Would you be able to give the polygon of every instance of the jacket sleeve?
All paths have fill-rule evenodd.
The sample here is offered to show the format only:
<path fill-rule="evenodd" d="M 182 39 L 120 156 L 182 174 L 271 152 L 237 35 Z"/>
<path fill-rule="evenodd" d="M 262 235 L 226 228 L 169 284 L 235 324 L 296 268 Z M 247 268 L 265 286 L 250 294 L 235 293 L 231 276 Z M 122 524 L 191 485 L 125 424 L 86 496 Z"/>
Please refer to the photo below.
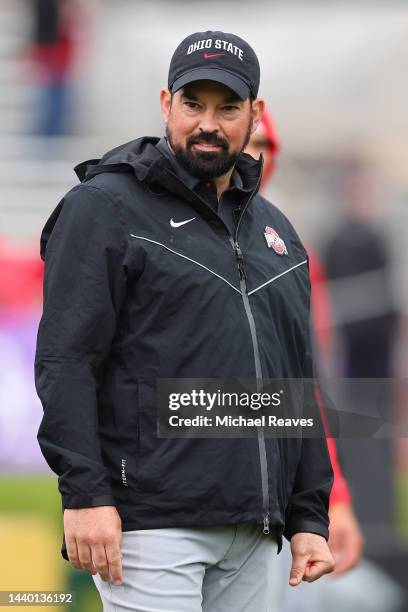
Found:
<path fill-rule="evenodd" d="M 284 536 L 289 540 L 295 533 L 302 532 L 316 533 L 328 540 L 329 534 L 328 528 L 329 524 L 328 512 L 330 493 L 332 488 L 334 476 L 329 454 L 327 442 L 318 404 L 317 390 L 314 385 L 315 372 L 312 354 L 311 326 L 309 323 L 305 336 L 305 342 L 303 376 L 306 380 L 307 395 L 312 407 L 312 412 L 316 421 L 321 435 L 318 437 L 302 438 L 300 457 L 295 477 L 294 485 L 286 512 Z"/>
<path fill-rule="evenodd" d="M 102 458 L 98 430 L 97 392 L 103 365 L 108 355 L 115 334 L 117 318 L 125 298 L 127 270 L 125 262 L 127 242 L 125 228 L 115 203 L 101 189 L 79 184 L 65 196 L 47 222 L 42 235 L 42 256 L 45 261 L 42 316 L 38 328 L 34 368 L 36 389 L 43 406 L 43 417 L 36 437 L 49 467 L 58 475 L 58 483 L 63 508 L 79 508 L 114 504 L 110 483 Z"/>
<path fill-rule="evenodd" d="M 310 261 L 311 298 L 313 314 L 313 325 L 316 331 L 316 341 L 315 345 L 318 350 L 318 358 L 317 363 L 319 364 L 322 358 L 330 352 L 331 346 L 331 330 L 333 326 L 332 319 L 332 307 L 329 294 L 328 281 L 324 267 L 320 261 L 316 252 L 307 244 L 307 249 Z M 325 411 L 324 402 L 318 392 L 318 401 L 320 406 L 320 410 L 326 435 L 329 453 L 334 473 L 334 481 L 330 497 L 330 506 L 340 503 L 344 504 L 351 505 L 352 501 L 351 494 L 339 462 L 336 444 L 334 437 L 332 437 L 329 423 Z"/>
<path fill-rule="evenodd" d="M 334 482 L 330 497 L 330 507 L 339 504 L 352 505 L 352 496 L 346 480 L 342 472 L 338 456 L 335 438 L 327 436 L 327 442 L 331 461 L 334 473 Z"/>

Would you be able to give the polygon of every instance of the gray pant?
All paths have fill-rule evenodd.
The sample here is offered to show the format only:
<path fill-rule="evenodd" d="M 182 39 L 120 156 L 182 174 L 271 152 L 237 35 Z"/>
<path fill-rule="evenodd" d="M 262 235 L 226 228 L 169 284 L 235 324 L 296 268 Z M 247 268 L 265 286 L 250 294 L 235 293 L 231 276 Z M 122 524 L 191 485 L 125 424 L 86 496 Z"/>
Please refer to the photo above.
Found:
<path fill-rule="evenodd" d="M 243 523 L 238 525 L 140 530 L 123 532 L 122 557 L 124 584 L 119 586 L 102 581 L 99 574 L 92 576 L 103 602 L 103 612 L 127 612 L 131 610 L 139 612 L 276 612 L 280 609 L 276 577 L 278 560 L 276 539 L 272 536 L 263 534 L 261 525 Z"/>

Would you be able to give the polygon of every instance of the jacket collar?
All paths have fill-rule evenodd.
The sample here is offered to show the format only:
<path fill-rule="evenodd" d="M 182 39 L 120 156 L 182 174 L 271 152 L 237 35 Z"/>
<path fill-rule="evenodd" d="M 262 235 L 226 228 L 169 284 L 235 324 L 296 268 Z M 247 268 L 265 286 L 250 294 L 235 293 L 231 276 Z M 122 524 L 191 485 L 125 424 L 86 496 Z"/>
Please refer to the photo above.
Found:
<path fill-rule="evenodd" d="M 74 170 L 81 182 L 86 182 L 98 174 L 106 172 L 134 172 L 139 181 L 146 182 L 153 191 L 159 191 L 182 192 L 185 198 L 188 193 L 193 194 L 194 188 L 199 180 L 192 176 L 183 168 L 179 164 L 170 150 L 164 137 L 142 137 L 119 146 L 107 152 L 102 158 L 87 160 L 75 166 Z M 233 184 L 251 197 L 258 191 L 263 162 L 262 158 L 255 160 L 247 154 L 241 153 L 235 166 Z"/>

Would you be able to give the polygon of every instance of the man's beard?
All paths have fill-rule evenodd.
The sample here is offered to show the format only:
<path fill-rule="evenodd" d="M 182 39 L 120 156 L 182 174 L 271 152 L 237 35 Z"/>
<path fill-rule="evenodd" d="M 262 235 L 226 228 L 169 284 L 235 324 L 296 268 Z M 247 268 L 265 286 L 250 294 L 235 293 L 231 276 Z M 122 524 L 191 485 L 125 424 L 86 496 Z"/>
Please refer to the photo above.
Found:
<path fill-rule="evenodd" d="M 166 136 L 178 162 L 185 169 L 192 175 L 200 179 L 216 178 L 225 174 L 235 165 L 241 152 L 245 149 L 250 139 L 253 122 L 251 118 L 244 141 L 242 148 L 237 152 L 229 152 L 229 148 L 228 141 L 213 132 L 207 133 L 202 133 L 198 135 L 189 137 L 186 143 L 186 148 L 184 149 L 179 145 L 175 144 L 173 140 L 171 130 L 166 125 Z M 221 147 L 221 151 L 210 151 L 192 150 L 193 144 L 206 144 L 217 145 Z"/>

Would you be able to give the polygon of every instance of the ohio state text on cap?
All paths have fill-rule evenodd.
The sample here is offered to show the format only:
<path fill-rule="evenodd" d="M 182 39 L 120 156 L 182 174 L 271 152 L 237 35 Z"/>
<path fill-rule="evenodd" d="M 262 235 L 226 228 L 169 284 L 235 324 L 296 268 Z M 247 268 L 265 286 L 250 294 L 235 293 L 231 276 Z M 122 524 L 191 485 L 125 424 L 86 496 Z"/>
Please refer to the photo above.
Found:
<path fill-rule="evenodd" d="M 168 89 L 173 93 L 187 84 L 196 80 L 211 80 L 219 82 L 232 89 L 242 99 L 246 99 L 251 93 L 255 99 L 258 93 L 260 76 L 260 68 L 258 59 L 252 47 L 241 38 L 233 34 L 219 31 L 208 31 L 193 33 L 183 40 L 175 50 L 170 63 L 168 78 Z"/>

